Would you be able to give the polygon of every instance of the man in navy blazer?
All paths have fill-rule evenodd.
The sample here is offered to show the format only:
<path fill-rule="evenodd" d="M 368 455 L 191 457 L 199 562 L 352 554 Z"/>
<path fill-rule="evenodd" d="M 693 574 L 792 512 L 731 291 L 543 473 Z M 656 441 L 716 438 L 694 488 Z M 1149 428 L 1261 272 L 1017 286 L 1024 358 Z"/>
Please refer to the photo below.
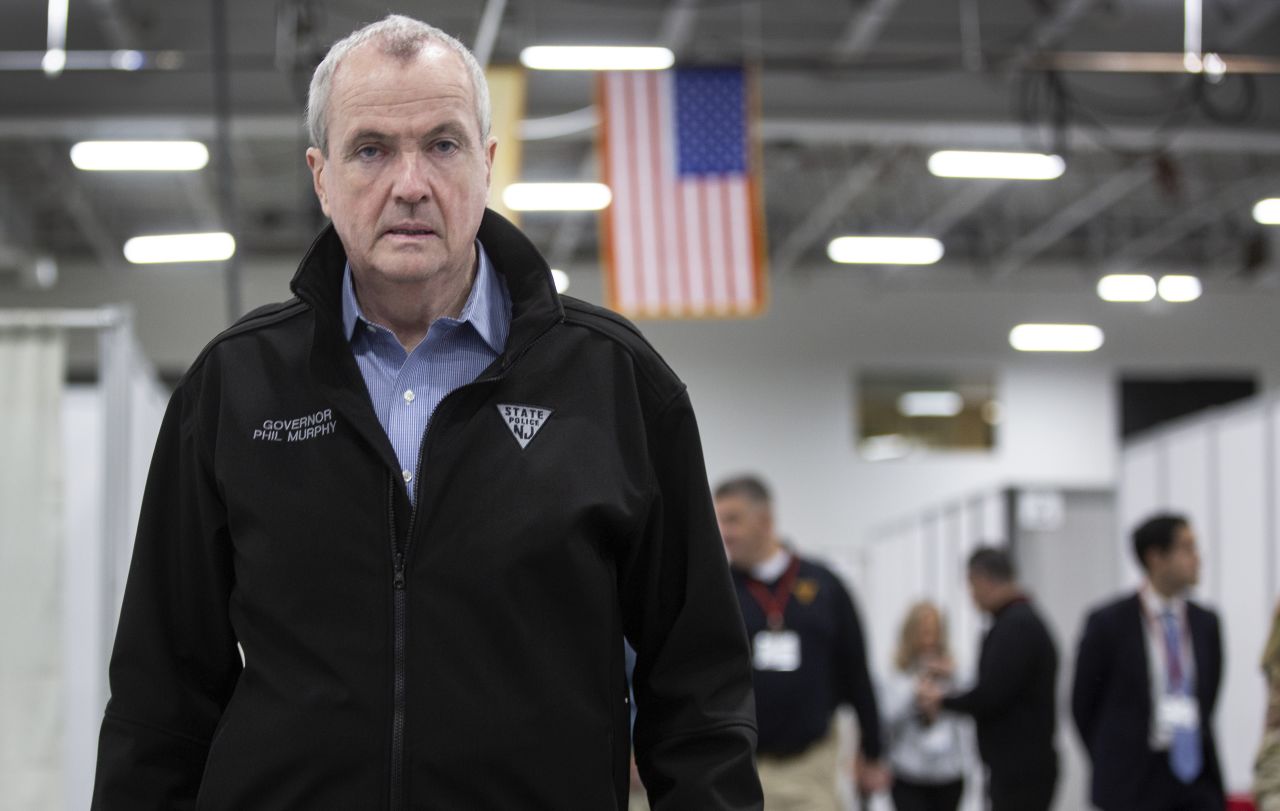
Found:
<path fill-rule="evenodd" d="M 1219 620 L 1215 613 L 1186 599 L 1186 591 L 1198 581 L 1200 564 L 1194 534 L 1185 517 L 1159 514 L 1145 522 L 1133 532 L 1134 553 L 1145 571 L 1146 581 L 1138 592 L 1096 609 L 1088 618 L 1078 651 L 1072 698 L 1073 718 L 1092 762 L 1092 802 L 1104 811 L 1222 811 L 1225 802 L 1212 725 L 1223 665 Z"/>

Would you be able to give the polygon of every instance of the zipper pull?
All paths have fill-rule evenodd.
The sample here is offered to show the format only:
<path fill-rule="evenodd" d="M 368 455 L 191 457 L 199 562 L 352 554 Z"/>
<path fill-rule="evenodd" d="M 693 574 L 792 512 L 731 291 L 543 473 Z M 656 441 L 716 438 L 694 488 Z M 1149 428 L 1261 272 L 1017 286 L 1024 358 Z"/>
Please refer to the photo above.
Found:
<path fill-rule="evenodd" d="M 396 590 L 404 590 L 406 583 L 404 565 L 404 554 L 398 551 L 395 555 L 393 567 L 393 585 Z"/>

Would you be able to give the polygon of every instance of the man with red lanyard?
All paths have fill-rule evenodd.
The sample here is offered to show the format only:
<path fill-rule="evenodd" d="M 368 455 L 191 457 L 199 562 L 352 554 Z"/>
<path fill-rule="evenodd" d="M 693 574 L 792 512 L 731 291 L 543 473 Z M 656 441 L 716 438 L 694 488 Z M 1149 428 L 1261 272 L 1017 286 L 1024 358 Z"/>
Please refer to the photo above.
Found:
<path fill-rule="evenodd" d="M 840 704 L 852 705 L 859 719 L 862 765 L 859 770 L 859 791 L 874 792 L 887 788 L 888 774 L 881 762 L 881 733 L 878 709 L 867 667 L 864 638 L 854 603 L 838 578 L 828 569 L 785 548 L 774 530 L 770 493 L 758 478 L 746 476 L 723 482 L 715 490 L 715 507 L 752 648 L 759 743 L 759 772 L 768 811 L 835 811 L 844 807 L 837 789 L 838 751 L 834 714 Z"/>
<path fill-rule="evenodd" d="M 1148 578 L 1139 591 L 1099 608 L 1089 616 L 1079 645 L 1072 699 L 1073 717 L 1093 764 L 1092 801 L 1104 811 L 1222 811 L 1224 794 L 1211 724 L 1222 673 L 1221 634 L 1217 614 L 1187 599 L 1186 592 L 1198 582 L 1200 564 L 1195 537 L 1185 517 L 1159 514 L 1143 523 L 1133 534 L 1134 551 Z"/>

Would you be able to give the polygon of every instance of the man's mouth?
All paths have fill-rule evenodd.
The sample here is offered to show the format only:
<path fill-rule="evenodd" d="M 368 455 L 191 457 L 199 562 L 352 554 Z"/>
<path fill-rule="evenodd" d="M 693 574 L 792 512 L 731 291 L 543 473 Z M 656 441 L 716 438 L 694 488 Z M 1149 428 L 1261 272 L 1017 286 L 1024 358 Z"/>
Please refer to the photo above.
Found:
<path fill-rule="evenodd" d="M 386 232 L 391 235 L 417 237 L 432 235 L 434 231 L 424 228 L 392 228 Z"/>

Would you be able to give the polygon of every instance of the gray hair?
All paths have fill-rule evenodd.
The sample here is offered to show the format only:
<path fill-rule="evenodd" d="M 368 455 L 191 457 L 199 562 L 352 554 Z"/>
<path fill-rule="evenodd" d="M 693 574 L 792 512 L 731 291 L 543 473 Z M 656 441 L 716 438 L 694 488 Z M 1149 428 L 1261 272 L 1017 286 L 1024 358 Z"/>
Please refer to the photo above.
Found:
<path fill-rule="evenodd" d="M 407 62 L 420 53 L 427 43 L 437 43 L 450 49 L 460 57 L 471 78 L 478 122 L 482 138 L 488 138 L 491 121 L 489 89 L 483 70 L 469 49 L 458 40 L 440 29 L 409 17 L 394 14 L 359 29 L 333 45 L 316 69 L 310 84 L 306 114 L 306 123 L 311 144 L 326 154 L 328 145 L 327 116 L 333 77 L 340 63 L 351 51 L 368 42 L 375 42 L 383 54 Z"/>

